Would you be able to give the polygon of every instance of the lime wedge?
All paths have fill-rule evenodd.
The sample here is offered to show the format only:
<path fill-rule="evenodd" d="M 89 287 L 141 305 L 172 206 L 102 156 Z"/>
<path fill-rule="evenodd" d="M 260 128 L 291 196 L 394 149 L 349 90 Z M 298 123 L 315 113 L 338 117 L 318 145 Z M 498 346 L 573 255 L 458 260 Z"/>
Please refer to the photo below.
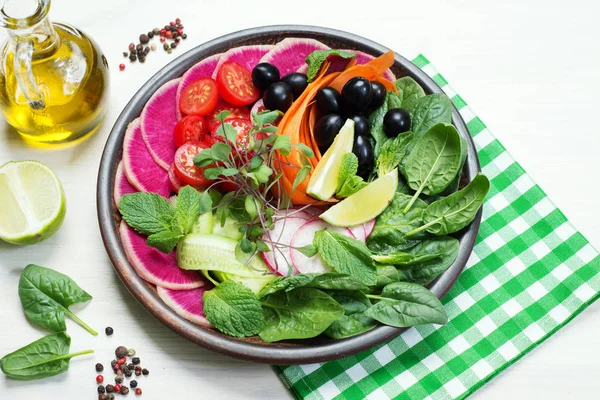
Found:
<path fill-rule="evenodd" d="M 57 176 L 48 166 L 36 161 L 19 161 L 15 162 L 9 162 L 0 167 L 0 221 L 0 239 L 13 244 L 32 244 L 46 239 L 56 232 L 62 224 L 66 211 L 66 203 L 63 189 Z"/>
<path fill-rule="evenodd" d="M 338 181 L 338 177 L 342 162 L 343 155 L 352 151 L 354 136 L 354 121 L 348 118 L 345 124 L 335 138 L 332 144 L 320 160 L 313 172 L 307 187 L 307 194 L 320 200 L 328 200 L 334 195 Z"/>
<path fill-rule="evenodd" d="M 375 218 L 385 210 L 392 200 L 397 189 L 398 181 L 398 172 L 396 169 L 372 182 L 362 189 L 330 208 L 319 217 L 334 226 L 347 227 L 358 225 L 369 221 Z"/>

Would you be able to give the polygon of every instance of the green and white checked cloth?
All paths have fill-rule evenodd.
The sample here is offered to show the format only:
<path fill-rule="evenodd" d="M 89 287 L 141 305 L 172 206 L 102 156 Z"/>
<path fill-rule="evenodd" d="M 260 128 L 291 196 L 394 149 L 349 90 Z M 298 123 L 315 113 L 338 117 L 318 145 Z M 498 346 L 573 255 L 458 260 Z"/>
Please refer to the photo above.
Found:
<path fill-rule="evenodd" d="M 491 189 L 483 208 L 483 220 L 473 253 L 457 282 L 443 300 L 450 320 L 446 326 L 428 325 L 412 328 L 386 344 L 354 356 L 326 363 L 274 368 L 297 399 L 460 399 L 465 398 L 554 333 L 598 298 L 600 291 L 600 256 L 533 181 L 423 55 L 419 55 L 412 61 L 431 77 L 451 98 L 466 122 L 477 148 L 483 171 L 491 180 Z"/>

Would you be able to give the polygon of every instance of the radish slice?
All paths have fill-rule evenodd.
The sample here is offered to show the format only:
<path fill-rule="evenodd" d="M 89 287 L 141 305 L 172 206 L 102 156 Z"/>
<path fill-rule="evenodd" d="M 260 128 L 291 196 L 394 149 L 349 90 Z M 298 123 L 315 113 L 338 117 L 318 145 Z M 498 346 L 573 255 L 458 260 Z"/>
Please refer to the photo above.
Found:
<path fill-rule="evenodd" d="M 146 238 L 129 227 L 125 221 L 121 221 L 119 229 L 122 244 L 129 261 L 139 276 L 148 282 L 166 288 L 176 290 L 182 290 L 198 288 L 203 286 L 204 282 L 196 271 L 188 271 L 180 269 L 177 265 L 175 251 L 165 254 L 153 248 L 146 245 Z"/>
<path fill-rule="evenodd" d="M 176 94 L 176 114 L 178 119 L 182 118 L 182 114 L 178 106 L 182 91 L 192 82 L 201 78 L 211 78 L 218 63 L 223 53 L 219 53 L 208 57 L 200 61 L 186 71 L 179 82 Z"/>
<path fill-rule="evenodd" d="M 356 239 L 361 241 L 365 244 L 366 238 L 364 226 L 363 224 L 355 226 L 351 227 L 348 227 L 352 234 Z"/>
<path fill-rule="evenodd" d="M 284 210 L 280 210 L 276 213 L 275 218 L 289 217 L 290 218 L 299 218 L 304 220 L 307 221 L 314 219 L 313 215 L 309 213 L 305 210 L 300 210 L 300 208 L 293 207 L 295 208 L 293 208 L 288 209 Z"/>
<path fill-rule="evenodd" d="M 257 114 L 260 112 L 265 110 L 263 99 L 261 98 L 253 105 L 250 111 L 250 114 Z"/>
<path fill-rule="evenodd" d="M 275 45 L 273 49 L 264 56 L 260 61 L 270 63 L 277 67 L 280 72 L 280 76 L 283 77 L 291 73 L 299 71 L 297 70 L 305 65 L 306 57 L 316 50 L 329 50 L 328 46 L 314 39 L 298 38 L 286 38 Z"/>
<path fill-rule="evenodd" d="M 122 166 L 122 162 L 120 162 L 117 167 L 115 178 L 114 189 L 113 195 L 115 203 L 118 205 L 120 200 L 124 194 L 128 194 L 137 192 L 136 188 L 131 185 L 127 179 L 124 173 Z"/>
<path fill-rule="evenodd" d="M 292 238 L 299 228 L 307 222 L 306 220 L 301 218 L 288 217 L 279 220 L 275 223 L 273 229 L 265 234 L 265 238 L 270 241 L 286 246 L 277 250 L 261 253 L 263 259 L 270 269 L 279 275 L 284 276 L 289 276 L 296 273 L 292 267 L 290 249 Z"/>
<path fill-rule="evenodd" d="M 315 233 L 326 228 L 333 230 L 343 235 L 354 238 L 353 234 L 349 229 L 333 226 L 321 220 L 315 220 L 307 222 L 301 226 L 293 236 L 291 242 L 292 247 L 290 251 L 293 267 L 300 273 L 323 273 L 332 271 L 330 267 L 326 265 L 319 254 L 309 258 L 296 249 L 297 248 L 309 245 L 313 243 Z"/>
<path fill-rule="evenodd" d="M 311 206 L 309 207 L 305 207 L 303 211 L 309 214 L 314 218 L 316 218 L 320 216 L 324 211 L 322 208 L 315 206 Z"/>
<path fill-rule="evenodd" d="M 171 193 L 170 183 L 167 171 L 161 168 L 153 159 L 143 140 L 140 121 L 139 118 L 130 123 L 126 132 L 123 144 L 123 159 L 122 157 L 123 170 L 128 180 L 138 191 L 147 192 L 153 192 L 168 198 Z"/>
<path fill-rule="evenodd" d="M 176 149 L 173 132 L 178 121 L 177 110 L 176 95 L 180 80 L 179 78 L 170 81 L 166 83 L 154 93 L 154 95 L 149 99 L 140 116 L 141 122 L 143 139 L 150 153 L 157 164 L 161 166 L 164 170 L 168 170 L 174 160 L 174 156 Z"/>
<path fill-rule="evenodd" d="M 216 79 L 219 70 L 223 63 L 230 61 L 238 63 L 251 72 L 255 66 L 259 63 L 262 57 L 275 47 L 272 45 L 252 45 L 250 46 L 242 46 L 233 48 L 223 54 L 216 66 L 212 75 L 212 79 Z"/>
<path fill-rule="evenodd" d="M 157 294 L 167 305 L 179 315 L 193 323 L 208 328 L 213 326 L 206 318 L 203 312 L 203 308 L 202 297 L 205 291 L 209 290 L 213 287 L 206 285 L 203 287 L 186 290 L 173 290 L 157 286 Z"/>
<path fill-rule="evenodd" d="M 363 224 L 365 232 L 365 238 L 368 238 L 371 234 L 375 226 L 376 220 L 377 219 L 373 219 L 373 220 L 367 222 Z"/>

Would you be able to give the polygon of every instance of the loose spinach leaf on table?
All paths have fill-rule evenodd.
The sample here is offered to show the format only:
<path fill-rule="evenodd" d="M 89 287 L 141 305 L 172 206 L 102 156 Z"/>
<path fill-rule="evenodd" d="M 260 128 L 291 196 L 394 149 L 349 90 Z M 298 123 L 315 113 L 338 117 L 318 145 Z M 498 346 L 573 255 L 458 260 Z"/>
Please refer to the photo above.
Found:
<path fill-rule="evenodd" d="M 410 203 L 402 211 L 406 213 L 420 194 L 433 195 L 440 193 L 452 182 L 457 175 L 460 166 L 461 154 L 460 136 L 452 125 L 438 124 L 426 132 L 417 142 L 414 148 L 408 156 L 406 161 L 405 172 L 408 185 L 416 191 Z"/>
<path fill-rule="evenodd" d="M 422 215 L 424 225 L 406 233 L 406 236 L 410 236 L 425 230 L 436 235 L 445 235 L 459 231 L 470 223 L 475 217 L 489 191 L 490 183 L 487 177 L 482 174 L 478 174 L 465 188 L 447 197 L 432 203 L 424 210 Z"/>
<path fill-rule="evenodd" d="M 65 332 L 58 332 L 44 337 L 21 348 L 3 357 L 0 361 L 0 368 L 4 374 L 11 378 L 21 380 L 32 380 L 44 378 L 56 375 L 65 372 L 68 368 L 70 359 L 77 356 L 93 353 L 93 350 L 90 350 L 69 354 L 70 343 L 71 339 Z"/>
<path fill-rule="evenodd" d="M 402 282 L 397 282 L 386 285 L 380 295 L 366 295 L 370 300 L 378 300 L 378 302 L 365 311 L 365 315 L 374 319 L 384 324 L 397 327 L 410 327 L 418 325 L 431 323 L 442 324 L 447 323 L 448 318 L 443 306 L 436 296 L 424 287 L 417 284 Z"/>
<path fill-rule="evenodd" d="M 429 255 L 434 254 L 438 256 L 433 258 L 409 265 L 398 265 L 397 270 L 400 281 L 426 285 L 446 271 L 454 262 L 458 256 L 459 246 L 459 241 L 454 238 L 446 236 L 436 237 L 419 241 L 415 246 L 406 250 L 407 253 L 412 254 Z"/>
<path fill-rule="evenodd" d="M 203 310 L 207 318 L 217 329 L 226 334 L 237 337 L 242 337 L 251 336 L 257 334 L 263 326 L 264 318 L 264 313 L 258 299 L 252 291 L 241 284 L 231 281 L 224 281 L 213 289 L 205 292 L 203 296 Z"/>
<path fill-rule="evenodd" d="M 364 293 L 357 291 L 338 291 L 327 293 L 344 308 L 344 315 L 332 323 L 324 332 L 325 335 L 335 339 L 340 339 L 349 337 L 363 333 L 373 328 L 377 325 L 377 321 L 364 315 L 364 312 L 372 305 Z"/>
<path fill-rule="evenodd" d="M 265 322 L 264 327 L 259 333 L 260 338 L 267 342 L 272 342 L 289 339 L 300 339 L 311 338 L 319 335 L 335 321 L 344 315 L 344 309 L 330 296 L 320 290 L 313 288 L 301 287 L 288 292 L 280 291 L 269 295 L 261 300 L 265 313 Z"/>
<path fill-rule="evenodd" d="M 413 133 L 409 131 L 399 134 L 397 137 L 388 139 L 383 145 L 379 154 L 376 160 L 377 176 L 383 176 L 397 167 L 405 156 L 407 151 L 408 145 L 413 137 Z"/>
<path fill-rule="evenodd" d="M 84 303 L 92 299 L 92 296 L 79 287 L 71 278 L 54 270 L 31 264 L 24 269 L 19 281 L 18 293 L 26 316 L 29 320 L 56 332 L 65 331 L 66 327 L 64 315 L 67 315 L 90 333 L 96 336 L 98 333 L 82 321 L 68 309 L 72 305 L 78 303 Z"/>
<path fill-rule="evenodd" d="M 375 266 L 369 250 L 365 244 L 358 240 L 347 237 L 329 229 L 325 229 L 316 233 L 312 241 L 325 263 L 334 270 L 340 273 L 347 274 L 356 280 L 369 286 L 376 284 L 376 275 Z"/>
<path fill-rule="evenodd" d="M 321 274 L 315 273 L 308 273 L 287 277 L 279 277 L 270 282 L 260 291 L 258 297 L 262 298 L 270 294 L 280 291 L 284 291 L 288 292 L 299 287 L 309 287 L 326 290 L 366 290 L 367 286 L 346 274 L 334 273 L 325 273 Z"/>

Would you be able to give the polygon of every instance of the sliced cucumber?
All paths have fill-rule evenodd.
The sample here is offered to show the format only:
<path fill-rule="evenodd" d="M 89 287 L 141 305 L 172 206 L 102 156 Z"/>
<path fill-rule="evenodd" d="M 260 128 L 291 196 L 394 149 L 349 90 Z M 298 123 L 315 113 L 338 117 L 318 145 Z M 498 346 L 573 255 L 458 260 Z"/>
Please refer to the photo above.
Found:
<path fill-rule="evenodd" d="M 213 225 L 213 212 L 208 212 L 206 213 L 200 214 L 196 223 L 193 225 L 191 233 L 198 234 L 208 234 L 212 233 Z"/>
<path fill-rule="evenodd" d="M 242 225 L 238 222 L 230 218 L 227 218 L 224 225 L 222 227 L 220 221 L 214 221 L 212 233 L 218 235 L 230 238 L 236 240 L 240 240 L 243 235 L 239 230 Z"/>

